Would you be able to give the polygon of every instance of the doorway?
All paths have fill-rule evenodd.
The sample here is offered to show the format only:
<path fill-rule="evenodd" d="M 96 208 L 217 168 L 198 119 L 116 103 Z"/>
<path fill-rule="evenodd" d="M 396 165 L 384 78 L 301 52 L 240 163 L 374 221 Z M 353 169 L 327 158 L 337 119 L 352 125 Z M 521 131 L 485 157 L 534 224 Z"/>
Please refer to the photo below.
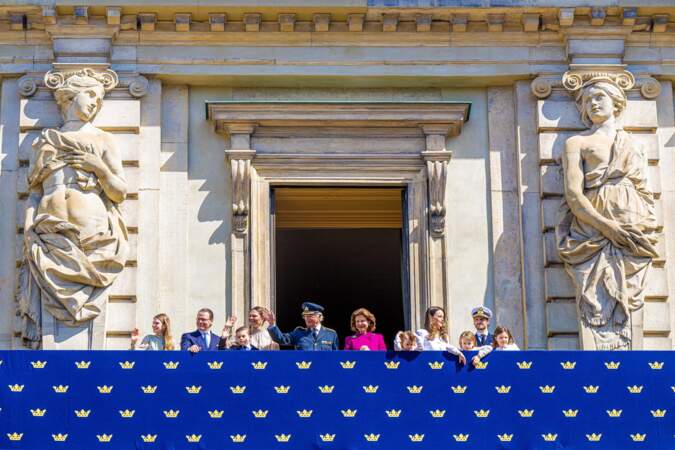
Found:
<path fill-rule="evenodd" d="M 272 217 L 274 229 L 273 254 L 275 263 L 273 296 L 280 328 L 286 332 L 301 324 L 300 304 L 308 299 L 326 307 L 324 324 L 338 332 L 341 348 L 346 336 L 353 334 L 350 328 L 350 315 L 356 308 L 365 307 L 374 313 L 377 319 L 377 332 L 382 333 L 390 349 L 396 332 L 405 328 L 407 305 L 404 249 L 408 247 L 404 240 L 404 188 L 329 188 L 283 187 L 272 190 Z"/>

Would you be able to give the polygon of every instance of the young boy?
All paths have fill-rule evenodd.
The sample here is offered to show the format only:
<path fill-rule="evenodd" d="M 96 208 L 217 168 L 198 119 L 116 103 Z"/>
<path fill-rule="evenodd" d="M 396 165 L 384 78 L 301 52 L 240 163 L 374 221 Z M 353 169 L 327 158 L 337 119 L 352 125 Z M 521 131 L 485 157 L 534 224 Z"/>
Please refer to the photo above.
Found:
<path fill-rule="evenodd" d="M 234 344 L 229 348 L 232 350 L 240 350 L 244 351 L 259 350 L 250 344 L 250 339 L 249 330 L 247 326 L 243 326 L 238 328 L 235 332 L 235 340 Z"/>

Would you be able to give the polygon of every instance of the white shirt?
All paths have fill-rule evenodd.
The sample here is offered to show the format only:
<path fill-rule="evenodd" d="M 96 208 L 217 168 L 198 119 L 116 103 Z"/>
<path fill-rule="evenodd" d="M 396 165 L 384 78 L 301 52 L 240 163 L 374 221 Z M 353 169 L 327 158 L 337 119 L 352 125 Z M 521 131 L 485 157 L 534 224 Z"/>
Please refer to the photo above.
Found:
<path fill-rule="evenodd" d="M 507 344 L 504 348 L 496 347 L 491 346 L 493 345 L 488 345 L 480 347 L 478 355 L 481 359 L 482 358 L 493 351 L 516 351 L 520 350 L 518 346 L 514 343 L 510 343 L 512 344 Z"/>

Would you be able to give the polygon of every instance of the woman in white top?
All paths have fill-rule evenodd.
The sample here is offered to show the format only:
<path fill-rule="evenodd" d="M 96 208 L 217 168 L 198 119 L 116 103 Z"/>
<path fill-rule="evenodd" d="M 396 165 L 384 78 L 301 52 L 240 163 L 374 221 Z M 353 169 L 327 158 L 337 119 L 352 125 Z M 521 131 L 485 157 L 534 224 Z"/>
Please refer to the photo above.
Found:
<path fill-rule="evenodd" d="M 140 336 L 138 328 L 134 329 L 131 334 L 131 350 L 174 350 L 175 348 L 171 331 L 170 319 L 167 315 L 162 313 L 153 317 L 152 326 L 153 334 L 149 334 L 145 336 L 140 344 L 138 342 Z"/>
<path fill-rule="evenodd" d="M 515 344 L 512 334 L 508 328 L 501 326 L 496 326 L 493 336 L 493 341 L 492 345 L 483 346 L 479 350 L 478 354 L 471 359 L 474 366 L 479 363 L 481 359 L 493 351 L 516 351 L 521 349 Z"/>
<path fill-rule="evenodd" d="M 259 350 L 279 350 L 279 345 L 273 341 L 268 331 L 264 317 L 267 312 L 266 308 L 259 306 L 251 307 L 248 318 L 249 326 L 250 344 Z M 233 344 L 231 335 L 231 331 L 237 320 L 236 316 L 231 316 L 226 323 L 221 338 L 221 342 L 225 341 L 227 349 Z"/>
<path fill-rule="evenodd" d="M 458 357 L 460 364 L 466 364 L 466 359 L 462 352 L 456 347 L 449 343 L 449 339 L 447 331 L 447 326 L 444 309 L 440 307 L 429 307 L 425 314 L 425 319 L 424 328 L 416 331 L 418 344 L 418 348 L 424 351 L 447 351 Z M 395 349 L 400 349 L 400 342 L 395 342 Z M 397 341 L 399 336 L 397 335 Z"/>

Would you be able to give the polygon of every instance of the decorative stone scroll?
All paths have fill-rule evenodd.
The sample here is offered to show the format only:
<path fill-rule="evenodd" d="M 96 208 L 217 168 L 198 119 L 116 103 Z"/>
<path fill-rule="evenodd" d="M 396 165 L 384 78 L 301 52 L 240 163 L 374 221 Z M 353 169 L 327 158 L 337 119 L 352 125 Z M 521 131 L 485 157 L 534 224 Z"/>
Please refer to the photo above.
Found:
<path fill-rule="evenodd" d="M 657 253 L 655 248 L 657 224 L 653 194 L 647 185 L 647 158 L 644 151 L 630 135 L 621 128 L 617 120 L 627 105 L 626 91 L 634 87 L 635 79 L 631 73 L 619 67 L 575 68 L 565 73 L 562 80 L 563 86 L 574 95 L 582 120 L 590 129 L 567 139 L 562 157 L 565 188 L 563 201 L 556 230 L 557 245 L 560 257 L 574 284 L 581 336 L 580 341 L 582 349 L 612 350 L 632 348 L 635 325 L 642 320 L 636 314 L 643 306 L 648 272 Z"/>
<path fill-rule="evenodd" d="M 69 71 L 49 71 L 44 78 L 44 84 L 52 90 L 64 122 L 60 129 L 44 129 L 33 143 L 34 155 L 28 175 L 30 193 L 25 218 L 23 259 L 17 293 L 18 309 L 17 314 L 21 320 L 21 336 L 28 347 L 38 347 L 41 340 L 42 311 L 49 312 L 57 322 L 70 327 L 84 327 L 105 310 L 106 290 L 122 271 L 125 265 L 128 245 L 127 228 L 118 206 L 126 198 L 127 188 L 120 153 L 115 148 L 113 136 L 91 124 L 102 106 L 105 93 L 118 85 L 117 73 L 108 69 L 83 68 Z M 35 89 L 27 82 L 26 94 Z"/>

